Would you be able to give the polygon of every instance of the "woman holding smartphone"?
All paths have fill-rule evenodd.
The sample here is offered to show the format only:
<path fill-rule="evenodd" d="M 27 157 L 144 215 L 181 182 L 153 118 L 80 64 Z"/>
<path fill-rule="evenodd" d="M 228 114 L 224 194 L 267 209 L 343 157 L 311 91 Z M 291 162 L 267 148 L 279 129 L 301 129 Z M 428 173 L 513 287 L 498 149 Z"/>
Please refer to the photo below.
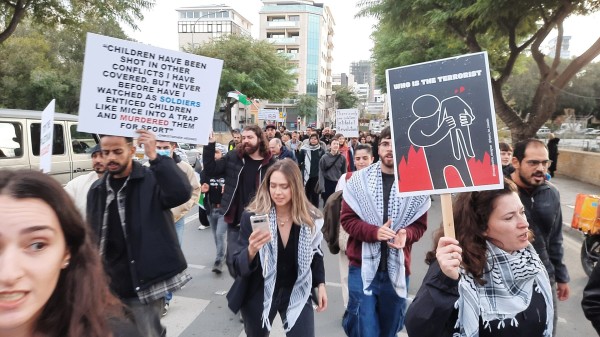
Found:
<path fill-rule="evenodd" d="M 266 173 L 265 177 L 255 197 L 242 216 L 239 240 L 241 249 L 234 253 L 234 267 L 247 287 L 240 302 L 245 332 L 248 337 L 268 336 L 275 316 L 279 312 L 287 337 L 298 336 L 306 337 L 315 336 L 314 325 L 314 316 L 311 300 L 311 289 L 318 288 L 314 300 L 318 305 L 317 312 L 325 311 L 327 304 L 323 255 L 320 246 L 322 239 L 321 229 L 323 222 L 321 212 L 312 205 L 305 196 L 300 171 L 296 163 L 289 159 L 284 159 L 273 164 Z M 261 225 L 262 220 L 266 220 L 267 225 Z M 259 215 L 269 215 L 266 218 Z"/>

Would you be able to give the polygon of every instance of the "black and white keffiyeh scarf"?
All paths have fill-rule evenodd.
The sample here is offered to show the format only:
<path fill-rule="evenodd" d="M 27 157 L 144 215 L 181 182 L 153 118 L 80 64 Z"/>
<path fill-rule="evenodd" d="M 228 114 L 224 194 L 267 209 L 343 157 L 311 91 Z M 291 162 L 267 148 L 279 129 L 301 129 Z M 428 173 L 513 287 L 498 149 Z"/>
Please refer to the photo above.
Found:
<path fill-rule="evenodd" d="M 313 153 L 312 152 L 316 150 L 319 150 L 321 147 L 320 143 L 316 145 L 312 145 L 308 143 L 307 144 L 303 144 L 302 148 L 300 149 L 305 150 L 305 161 L 303 173 L 303 181 L 305 185 L 306 183 L 310 177 L 310 170 L 312 163 L 312 157 Z M 318 160 L 317 158 L 314 159 Z"/>
<path fill-rule="evenodd" d="M 311 293 L 312 283 L 312 276 L 311 265 L 314 254 L 319 254 L 323 256 L 320 246 L 323 235 L 321 231 L 323 224 L 323 219 L 316 219 L 314 231 L 306 224 L 301 225 L 298 246 L 298 271 L 297 278 L 292 290 L 284 324 L 285 331 L 289 332 L 294 325 L 308 299 Z M 271 323 L 269 320 L 269 314 L 277 276 L 278 231 L 276 209 L 273 207 L 269 214 L 271 237 L 270 242 L 264 245 L 259 251 L 264 281 L 264 295 L 262 321 L 262 326 L 271 331 Z"/>
<path fill-rule="evenodd" d="M 362 220 L 374 226 L 379 227 L 383 225 L 383 191 L 382 184 L 381 163 L 378 162 L 354 173 L 347 183 L 343 193 L 343 199 Z M 397 181 L 394 181 L 390 194 L 388 208 L 388 219 L 392 219 L 391 229 L 397 231 L 408 226 L 419 218 L 429 209 L 431 204 L 429 196 L 422 196 L 400 197 L 398 193 Z M 381 249 L 380 242 L 371 243 L 362 242 L 362 256 L 361 275 L 364 293 L 369 294 L 368 288 L 375 276 L 381 259 Z M 393 286 L 399 297 L 406 298 L 407 294 L 405 273 L 404 254 L 402 249 L 388 249 L 388 273 Z"/>
<path fill-rule="evenodd" d="M 545 337 L 552 337 L 553 323 L 553 312 L 552 292 L 547 272 L 542 262 L 530 243 L 528 247 L 510 254 L 487 241 L 487 261 L 483 275 L 486 284 L 482 286 L 475 283 L 473 277 L 461 268 L 461 277 L 459 283 L 459 298 L 455 305 L 459 310 L 457 322 L 455 328 L 459 328 L 460 333 L 455 333 L 453 337 L 468 337 L 479 336 L 479 317 L 482 318 L 484 328 L 490 328 L 490 321 L 500 320 L 498 329 L 504 328 L 505 324 L 504 320 L 509 319 L 512 326 L 519 326 L 515 315 L 527 309 L 531 301 L 533 290 L 544 295 L 546 306 L 546 329 L 543 333 Z"/>

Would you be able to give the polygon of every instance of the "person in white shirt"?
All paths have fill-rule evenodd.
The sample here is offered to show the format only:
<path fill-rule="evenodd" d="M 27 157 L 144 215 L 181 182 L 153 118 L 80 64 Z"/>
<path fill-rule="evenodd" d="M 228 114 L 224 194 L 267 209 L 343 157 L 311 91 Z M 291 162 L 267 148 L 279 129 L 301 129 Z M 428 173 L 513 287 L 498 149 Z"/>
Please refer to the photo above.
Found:
<path fill-rule="evenodd" d="M 91 149 L 92 166 L 93 170 L 87 174 L 78 176 L 67 183 L 67 184 L 64 188 L 74 201 L 77 208 L 84 219 L 86 219 L 87 195 L 92 184 L 103 175 L 106 169 L 105 161 L 99 143 Z"/>

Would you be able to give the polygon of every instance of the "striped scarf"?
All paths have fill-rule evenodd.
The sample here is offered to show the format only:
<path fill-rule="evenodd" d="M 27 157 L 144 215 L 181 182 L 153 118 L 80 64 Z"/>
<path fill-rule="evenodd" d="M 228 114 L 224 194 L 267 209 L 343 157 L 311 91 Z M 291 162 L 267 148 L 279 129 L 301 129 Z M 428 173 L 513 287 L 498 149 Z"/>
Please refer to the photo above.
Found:
<path fill-rule="evenodd" d="M 377 162 L 364 169 L 355 172 L 347 183 L 343 193 L 343 199 L 362 220 L 372 225 L 379 227 L 383 225 L 383 191 L 382 184 L 381 163 Z M 392 219 L 391 228 L 396 232 L 402 228 L 409 226 L 426 212 L 431 204 L 429 196 L 420 196 L 400 197 L 398 193 L 397 181 L 394 181 L 390 194 L 388 206 L 388 219 Z M 362 256 L 361 275 L 364 293 L 368 295 L 372 292 L 367 290 L 375 276 L 381 259 L 381 247 L 380 242 L 362 242 Z M 388 249 L 388 258 L 387 267 L 390 279 L 398 296 L 403 298 L 407 296 L 404 254 L 402 249 Z"/>
<path fill-rule="evenodd" d="M 553 312 L 552 292 L 548 275 L 543 264 L 531 244 L 525 248 L 510 254 L 487 241 L 487 261 L 483 275 L 486 284 L 481 286 L 476 283 L 471 275 L 461 269 L 461 277 L 459 283 L 459 298 L 455 305 L 459 311 L 455 328 L 460 328 L 460 333 L 455 333 L 453 337 L 471 337 L 479 335 L 479 317 L 482 318 L 484 328 L 490 328 L 490 321 L 499 320 L 498 330 L 505 326 L 504 319 L 510 319 L 511 326 L 519 326 L 515 315 L 527 309 L 530 304 L 533 290 L 543 294 L 546 304 L 546 329 L 543 333 L 545 337 L 552 337 L 553 323 Z"/>
<path fill-rule="evenodd" d="M 315 220 L 315 228 L 313 232 L 308 225 L 301 225 L 298 246 L 298 271 L 297 278 L 292 290 L 288 307 L 286 313 L 286 318 L 283 324 L 286 332 L 290 331 L 294 325 L 309 297 L 311 292 L 312 282 L 312 277 L 311 264 L 315 253 L 323 255 L 320 245 L 323 236 L 321 230 L 323 223 L 322 219 Z M 278 228 L 275 208 L 273 206 L 269 215 L 271 236 L 271 240 L 266 244 L 259 251 L 264 281 L 264 295 L 262 321 L 262 326 L 271 331 L 271 323 L 269 319 L 269 314 L 277 276 L 277 264 L 278 242 L 277 234 Z"/>

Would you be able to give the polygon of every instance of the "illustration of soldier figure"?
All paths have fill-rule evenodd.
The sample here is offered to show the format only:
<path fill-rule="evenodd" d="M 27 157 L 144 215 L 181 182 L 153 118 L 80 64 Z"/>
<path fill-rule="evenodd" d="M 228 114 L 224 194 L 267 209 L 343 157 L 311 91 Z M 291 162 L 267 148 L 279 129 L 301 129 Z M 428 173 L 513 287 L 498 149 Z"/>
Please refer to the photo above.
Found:
<path fill-rule="evenodd" d="M 463 186 L 472 186 L 473 182 L 468 165 L 468 159 L 475 156 L 471 139 L 470 126 L 475 118 L 469 105 L 458 96 L 453 96 L 440 101 L 430 93 L 416 98 L 412 105 L 412 112 L 417 118 L 410 126 L 408 130 L 408 137 L 413 146 L 422 147 L 426 158 L 430 176 L 434 189 L 448 189 L 448 178 L 454 169 Z"/>

